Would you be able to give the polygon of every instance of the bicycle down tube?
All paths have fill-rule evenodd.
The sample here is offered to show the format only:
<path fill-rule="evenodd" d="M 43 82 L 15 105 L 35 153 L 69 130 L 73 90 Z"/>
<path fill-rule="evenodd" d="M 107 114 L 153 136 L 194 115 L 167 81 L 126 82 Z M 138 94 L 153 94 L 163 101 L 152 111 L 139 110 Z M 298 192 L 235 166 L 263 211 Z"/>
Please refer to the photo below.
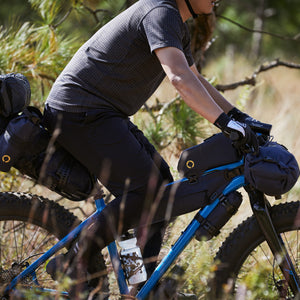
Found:
<path fill-rule="evenodd" d="M 201 225 L 199 221 L 194 218 L 172 247 L 155 270 L 151 276 L 139 292 L 136 297 L 139 300 L 145 299 L 171 265 L 189 243 L 194 236 L 197 230 Z M 238 189 L 244 185 L 244 176 L 238 176 L 233 179 L 231 183 L 224 189 L 223 194 L 225 196 L 231 192 Z M 219 196 L 214 202 L 206 206 L 198 212 L 202 218 L 206 219 L 219 203 L 220 201 Z"/>
<path fill-rule="evenodd" d="M 96 201 L 97 211 L 86 219 L 61 240 L 35 261 L 11 281 L 11 283 L 5 288 L 5 294 L 16 287 L 17 283 L 22 281 L 26 276 L 34 274 L 35 270 L 56 253 L 63 248 L 70 242 L 77 238 L 80 234 L 84 227 L 90 225 L 97 217 L 105 206 L 103 199 L 97 199 Z M 143 293 L 147 295 L 173 262 L 178 256 L 190 241 L 201 224 L 198 221 L 194 220 L 186 229 L 185 231 L 174 246 L 170 252 L 157 268 L 156 270 L 146 283 L 144 289 L 142 289 L 138 299 L 143 299 Z M 115 243 L 115 241 L 108 246 L 109 252 L 116 276 L 121 294 L 128 294 L 129 292 L 124 273 L 121 267 L 120 261 Z M 216 199 L 214 203 L 206 207 L 200 212 L 203 217 L 206 217 L 214 208 L 220 199 Z M 240 183 L 238 186 L 233 186 L 232 189 L 236 189 L 240 187 Z M 49 291 L 49 289 L 40 288 L 41 291 Z M 66 295 L 67 293 L 63 292 L 60 294 Z"/>
<path fill-rule="evenodd" d="M 160 263 L 139 292 L 136 297 L 138 300 L 142 300 L 146 298 L 155 286 L 172 264 L 189 243 L 202 223 L 195 219 L 194 218 L 172 247 L 169 252 Z M 5 291 L 8 294 L 10 290 L 14 289 L 18 282 L 22 281 L 26 276 L 34 274 L 35 270 L 48 259 L 65 246 L 69 242 L 77 238 L 84 227 L 92 223 L 97 217 L 105 206 L 103 199 L 97 199 L 96 201 L 97 211 L 79 225 L 60 241 L 45 253 L 11 281 Z M 115 242 L 114 242 L 108 246 L 109 252 L 116 276 L 121 294 L 129 294 L 129 290 L 120 262 Z M 245 186 L 245 180 L 243 175 L 234 177 L 224 190 L 222 194 L 225 196 L 241 187 Z M 210 204 L 199 210 L 198 214 L 205 219 L 212 213 L 220 201 L 219 196 Z M 299 279 L 297 275 L 293 278 L 296 283 L 292 289 L 299 292 Z M 223 169 L 236 167 L 242 164 L 242 162 L 237 163 L 221 167 L 216 169 Z M 288 265 L 288 270 L 282 273 L 287 274 L 295 274 L 295 272 L 292 265 Z M 65 296 L 69 295 L 65 292 L 61 292 L 61 295 Z M 49 291 L 49 289 L 40 288 L 41 291 Z M 212 170 L 206 171 L 211 172 Z"/>

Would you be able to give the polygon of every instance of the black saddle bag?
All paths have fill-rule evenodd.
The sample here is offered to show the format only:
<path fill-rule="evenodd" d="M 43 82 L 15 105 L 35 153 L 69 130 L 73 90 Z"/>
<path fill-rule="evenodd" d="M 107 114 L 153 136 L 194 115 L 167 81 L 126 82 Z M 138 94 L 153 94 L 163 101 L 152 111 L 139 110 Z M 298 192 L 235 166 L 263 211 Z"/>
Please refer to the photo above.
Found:
<path fill-rule="evenodd" d="M 11 73 L 4 75 L 0 75 L 0 112 L 1 116 L 7 118 L 21 111 L 29 105 L 31 94 L 30 84 L 25 76 L 19 73 Z"/>
<path fill-rule="evenodd" d="M 12 166 L 17 169 L 22 173 L 34 179 L 37 183 L 41 184 L 71 200 L 78 201 L 88 198 L 92 193 L 96 180 L 85 167 L 63 148 L 58 144 L 51 141 L 51 137 L 48 131 L 42 126 L 41 121 L 42 116 L 39 110 L 33 107 L 28 107 L 19 115 L 14 118 L 9 122 L 5 131 L 0 137 L 0 155 L 1 159 L 0 164 L 0 170 L 8 172 Z"/>
<path fill-rule="evenodd" d="M 14 167 L 40 184 L 44 185 L 61 195 L 71 200 L 79 201 L 89 197 L 93 191 L 96 179 L 82 164 L 56 142 L 52 141 L 52 137 L 42 124 L 42 113 L 36 108 L 29 106 L 31 92 L 29 83 L 25 76 L 21 74 L 12 73 L 5 75 L 0 75 L 0 171 L 8 172 L 12 166 Z"/>

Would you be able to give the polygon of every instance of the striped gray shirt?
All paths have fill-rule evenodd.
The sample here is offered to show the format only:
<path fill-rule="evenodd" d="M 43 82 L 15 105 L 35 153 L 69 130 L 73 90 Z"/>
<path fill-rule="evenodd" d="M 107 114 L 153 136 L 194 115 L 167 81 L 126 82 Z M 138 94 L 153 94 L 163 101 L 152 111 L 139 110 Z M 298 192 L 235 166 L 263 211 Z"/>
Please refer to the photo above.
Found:
<path fill-rule="evenodd" d="M 175 0 L 139 0 L 96 32 L 77 52 L 59 76 L 53 86 L 47 100 L 48 105 L 56 109 L 71 112 L 84 112 L 99 109 L 112 109 L 128 116 L 134 114 L 147 100 L 154 92 L 165 76 L 162 67 L 153 50 L 164 47 L 176 47 L 184 52 L 190 66 L 193 62 L 190 47 L 190 39 L 187 25 L 182 22 Z"/>

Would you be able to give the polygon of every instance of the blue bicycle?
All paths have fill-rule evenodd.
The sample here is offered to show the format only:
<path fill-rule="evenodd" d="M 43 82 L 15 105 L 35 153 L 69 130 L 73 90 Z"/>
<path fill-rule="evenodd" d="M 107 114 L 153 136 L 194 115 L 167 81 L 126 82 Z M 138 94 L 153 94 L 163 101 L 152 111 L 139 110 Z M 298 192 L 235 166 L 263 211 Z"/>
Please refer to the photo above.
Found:
<path fill-rule="evenodd" d="M 224 241 L 216 256 L 216 270 L 211 283 L 211 299 L 222 299 L 238 292 L 246 286 L 247 294 L 251 294 L 251 288 L 245 284 L 248 274 L 255 273 L 265 279 L 265 299 L 294 299 L 300 294 L 299 266 L 300 244 L 298 231 L 300 227 L 299 216 L 300 201 L 284 203 L 272 207 L 264 193 L 251 185 L 245 180 L 244 171 L 245 157 L 241 156 L 238 160 L 225 163 L 217 162 L 219 165 L 202 170 L 197 177 L 190 175 L 168 185 L 172 187 L 185 185 L 184 191 L 190 191 L 185 187 L 190 187 L 191 192 L 185 192 L 187 197 L 197 194 L 195 190 L 201 181 L 211 176 L 226 175 L 226 182 L 215 189 L 206 205 L 201 207 L 191 222 L 181 234 L 166 256 L 161 261 L 152 275 L 136 293 L 127 299 L 146 299 L 152 295 L 170 267 L 185 248 L 195 237 L 199 240 L 208 239 L 219 234 L 220 230 L 237 211 L 242 201 L 241 195 L 235 191 L 243 187 L 249 197 L 253 215 L 239 225 Z M 96 199 L 96 212 L 82 222 L 69 211 L 55 202 L 36 195 L 16 193 L 0 193 L 0 290 L 2 299 L 28 298 L 55 299 L 68 298 L 68 293 L 45 272 L 45 264 L 61 251 L 66 251 L 78 237 L 83 229 L 93 221 L 105 206 L 103 198 Z M 120 262 L 116 242 L 107 246 L 116 275 L 120 292 L 118 296 L 131 294 Z M 99 253 L 99 276 L 98 293 L 103 300 L 109 297 L 108 279 L 103 257 Z M 183 162 L 189 172 L 194 166 L 195 159 L 190 157 Z M 182 201 L 186 197 L 182 193 Z"/>

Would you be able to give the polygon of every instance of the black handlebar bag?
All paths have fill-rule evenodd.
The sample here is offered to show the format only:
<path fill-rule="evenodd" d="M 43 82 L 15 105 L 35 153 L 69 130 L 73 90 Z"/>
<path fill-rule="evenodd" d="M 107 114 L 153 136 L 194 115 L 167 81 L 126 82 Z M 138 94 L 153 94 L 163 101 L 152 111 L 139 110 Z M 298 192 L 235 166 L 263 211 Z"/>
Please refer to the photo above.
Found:
<path fill-rule="evenodd" d="M 292 153 L 289 152 L 286 147 L 275 142 L 267 142 L 265 145 L 260 147 L 258 156 L 251 153 L 247 154 L 245 160 L 245 168 L 244 172 L 246 181 L 259 190 L 263 192 L 267 195 L 278 197 L 287 192 L 294 186 L 298 179 L 299 175 L 299 167 L 297 161 Z"/>

